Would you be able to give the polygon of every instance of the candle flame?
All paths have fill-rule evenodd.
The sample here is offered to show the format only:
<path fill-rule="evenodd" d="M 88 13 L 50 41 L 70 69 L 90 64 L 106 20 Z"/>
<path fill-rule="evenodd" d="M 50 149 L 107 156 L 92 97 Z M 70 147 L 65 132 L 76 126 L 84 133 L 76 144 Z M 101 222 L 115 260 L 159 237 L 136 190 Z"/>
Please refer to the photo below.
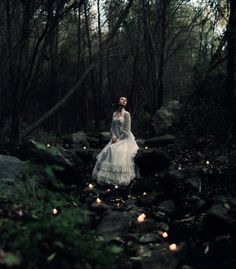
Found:
<path fill-rule="evenodd" d="M 59 212 L 58 211 L 55 207 L 52 211 L 52 214 L 55 215 Z"/>
<path fill-rule="evenodd" d="M 170 246 L 169 244 L 169 249 L 172 251 L 176 251 L 177 249 L 177 248 L 176 244 L 171 244 Z"/>
<path fill-rule="evenodd" d="M 101 202 L 102 202 L 100 198 L 97 198 L 96 201 L 99 205 Z"/>
<path fill-rule="evenodd" d="M 143 222 L 145 220 L 146 216 L 143 212 L 142 214 L 138 216 L 137 221 L 139 222 Z"/>
<path fill-rule="evenodd" d="M 163 232 L 162 235 L 163 238 L 167 238 L 168 237 L 168 233 L 167 232 Z"/>
<path fill-rule="evenodd" d="M 88 185 L 89 189 L 93 189 L 94 185 L 93 187 L 93 184 L 89 183 L 91 184 Z"/>

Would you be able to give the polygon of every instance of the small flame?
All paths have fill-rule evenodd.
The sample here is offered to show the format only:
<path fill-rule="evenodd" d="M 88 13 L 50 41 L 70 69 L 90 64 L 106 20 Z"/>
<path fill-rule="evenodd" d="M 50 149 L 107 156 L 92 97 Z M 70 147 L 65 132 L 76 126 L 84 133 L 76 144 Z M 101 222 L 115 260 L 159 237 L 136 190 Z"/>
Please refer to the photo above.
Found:
<path fill-rule="evenodd" d="M 90 183 L 88 186 L 89 189 L 93 189 L 94 185 L 93 187 L 93 184 Z"/>
<path fill-rule="evenodd" d="M 142 214 L 138 216 L 137 221 L 139 222 L 143 222 L 145 220 L 146 216 L 143 212 Z"/>
<path fill-rule="evenodd" d="M 176 251 L 177 249 L 177 245 L 175 244 L 171 244 L 170 246 L 169 244 L 169 249 L 172 251 Z"/>
<path fill-rule="evenodd" d="M 55 215 L 59 212 L 58 211 L 55 207 L 52 211 L 52 214 Z"/>
<path fill-rule="evenodd" d="M 163 232 L 162 235 L 163 238 L 167 238 L 168 237 L 168 233 L 167 232 Z"/>
<path fill-rule="evenodd" d="M 100 198 L 97 198 L 96 201 L 99 205 L 101 202 L 102 202 Z"/>

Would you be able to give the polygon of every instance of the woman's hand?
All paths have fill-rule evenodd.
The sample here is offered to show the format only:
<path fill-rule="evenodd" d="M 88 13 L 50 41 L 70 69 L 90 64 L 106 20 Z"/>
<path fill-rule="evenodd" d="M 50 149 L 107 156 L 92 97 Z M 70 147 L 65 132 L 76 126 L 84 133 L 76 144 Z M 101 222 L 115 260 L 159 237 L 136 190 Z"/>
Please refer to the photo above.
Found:
<path fill-rule="evenodd" d="M 112 143 L 116 143 L 117 142 L 117 138 L 115 137 L 112 138 Z"/>

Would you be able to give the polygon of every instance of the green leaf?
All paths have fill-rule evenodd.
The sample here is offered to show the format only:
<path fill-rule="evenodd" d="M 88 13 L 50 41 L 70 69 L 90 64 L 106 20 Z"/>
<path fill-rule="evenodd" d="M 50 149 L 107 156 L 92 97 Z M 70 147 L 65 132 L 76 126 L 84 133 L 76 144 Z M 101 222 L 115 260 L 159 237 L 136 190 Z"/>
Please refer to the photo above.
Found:
<path fill-rule="evenodd" d="M 50 256 L 49 255 L 47 259 L 49 262 L 53 260 L 56 255 L 56 253 L 52 253 Z"/>
<path fill-rule="evenodd" d="M 115 245 L 112 245 L 110 249 L 111 253 L 116 254 L 120 254 L 123 250 L 124 249 L 120 247 Z"/>
<path fill-rule="evenodd" d="M 4 264 L 9 267 L 16 266 L 16 265 L 20 265 L 21 261 L 20 257 L 14 254 L 10 253 L 10 254 L 6 256 L 2 262 Z"/>

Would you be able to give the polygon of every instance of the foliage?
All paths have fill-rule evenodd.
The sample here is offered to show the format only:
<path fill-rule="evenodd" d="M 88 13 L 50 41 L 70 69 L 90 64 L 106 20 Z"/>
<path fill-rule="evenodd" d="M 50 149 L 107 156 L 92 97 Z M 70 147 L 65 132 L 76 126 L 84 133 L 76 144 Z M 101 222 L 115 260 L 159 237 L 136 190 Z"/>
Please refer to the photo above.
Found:
<path fill-rule="evenodd" d="M 5 194 L 0 189 L 0 200 L 2 207 L 0 214 L 0 231 L 1 235 L 0 250 L 4 255 L 0 262 L 7 267 L 20 268 L 24 269 L 31 268 L 33 263 L 35 269 L 48 268 L 84 268 L 113 268 L 114 259 L 119 256 L 121 250 L 112 245 L 105 245 L 91 228 L 90 217 L 90 212 L 79 204 L 77 190 L 68 194 L 59 192 L 52 191 L 46 188 L 45 182 L 45 178 L 37 173 L 38 168 L 30 163 L 30 168 L 26 176 L 16 184 L 15 188 Z M 46 173 L 48 171 L 48 177 L 57 180 L 53 172 L 54 168 L 51 166 L 51 172 L 47 165 Z M 58 211 L 53 213 L 53 209 Z M 12 193 L 16 194 L 13 197 Z"/>

